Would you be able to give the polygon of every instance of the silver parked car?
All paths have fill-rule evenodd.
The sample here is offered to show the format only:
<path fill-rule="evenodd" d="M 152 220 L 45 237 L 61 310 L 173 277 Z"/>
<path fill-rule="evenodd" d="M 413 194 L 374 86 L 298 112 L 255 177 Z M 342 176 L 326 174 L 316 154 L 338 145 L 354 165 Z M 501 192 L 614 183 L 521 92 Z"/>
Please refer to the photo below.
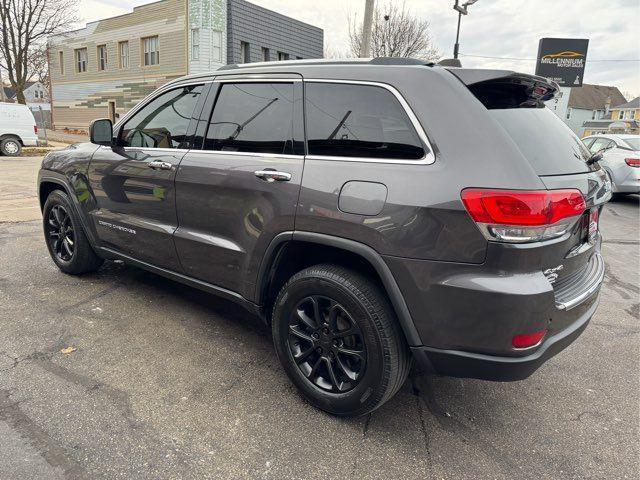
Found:
<path fill-rule="evenodd" d="M 592 153 L 602 151 L 603 159 L 598 162 L 607 172 L 612 182 L 612 189 L 614 193 L 628 194 L 629 193 L 640 193 L 640 135 L 635 135 L 621 134 L 617 135 L 609 134 L 599 134 L 586 137 L 582 140 Z"/>

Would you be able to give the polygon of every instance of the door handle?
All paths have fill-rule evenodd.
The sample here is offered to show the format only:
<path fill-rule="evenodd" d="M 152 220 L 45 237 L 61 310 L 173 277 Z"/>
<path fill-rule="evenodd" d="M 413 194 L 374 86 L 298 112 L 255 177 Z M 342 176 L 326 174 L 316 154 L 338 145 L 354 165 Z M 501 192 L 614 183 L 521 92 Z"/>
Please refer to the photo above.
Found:
<path fill-rule="evenodd" d="M 147 164 L 148 167 L 154 169 L 167 170 L 171 170 L 172 166 L 172 164 L 168 162 L 158 161 L 152 161 L 148 163 Z"/>
<path fill-rule="evenodd" d="M 268 182 L 281 181 L 290 181 L 292 177 L 291 173 L 278 171 L 270 169 L 263 170 L 259 170 L 254 172 L 256 177 L 257 177 Z"/>

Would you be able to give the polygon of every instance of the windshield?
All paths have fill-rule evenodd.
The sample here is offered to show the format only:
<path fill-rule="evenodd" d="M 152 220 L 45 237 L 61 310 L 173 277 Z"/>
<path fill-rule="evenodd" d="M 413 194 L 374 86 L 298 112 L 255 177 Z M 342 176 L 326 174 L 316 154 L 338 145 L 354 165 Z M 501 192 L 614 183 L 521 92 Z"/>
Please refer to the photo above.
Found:
<path fill-rule="evenodd" d="M 629 145 L 629 147 L 633 149 L 633 150 L 640 151 L 640 137 L 636 138 L 625 138 L 623 139 L 625 143 Z"/>
<path fill-rule="evenodd" d="M 591 154 L 577 136 L 552 111 L 546 108 L 517 108 L 489 110 L 489 114 L 504 128 L 530 163 L 538 175 L 560 175 L 587 172 L 591 170 L 586 162 Z"/>

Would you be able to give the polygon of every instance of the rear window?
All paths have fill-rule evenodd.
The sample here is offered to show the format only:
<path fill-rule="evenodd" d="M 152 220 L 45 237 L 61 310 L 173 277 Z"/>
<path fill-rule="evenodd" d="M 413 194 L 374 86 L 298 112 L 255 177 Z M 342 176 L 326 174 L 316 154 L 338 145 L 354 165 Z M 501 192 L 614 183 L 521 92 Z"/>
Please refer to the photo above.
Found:
<path fill-rule="evenodd" d="M 591 154 L 577 136 L 552 111 L 546 108 L 522 108 L 494 109 L 487 111 L 507 132 L 530 163 L 538 175 L 559 175 L 587 172 L 591 169 L 586 163 Z"/>
<path fill-rule="evenodd" d="M 640 151 L 640 138 L 626 138 L 625 137 L 624 142 L 629 145 L 629 147 L 637 151 Z"/>

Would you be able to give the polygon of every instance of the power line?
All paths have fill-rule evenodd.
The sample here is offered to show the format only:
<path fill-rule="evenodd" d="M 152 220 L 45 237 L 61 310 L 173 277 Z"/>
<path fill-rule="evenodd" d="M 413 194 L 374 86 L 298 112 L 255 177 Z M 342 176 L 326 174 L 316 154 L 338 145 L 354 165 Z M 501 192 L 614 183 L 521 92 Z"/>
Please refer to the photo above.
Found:
<path fill-rule="evenodd" d="M 522 61 L 535 61 L 537 58 L 525 58 L 509 57 L 487 56 L 483 55 L 467 54 L 459 53 L 460 56 L 480 58 L 491 59 L 509 60 Z M 588 59 L 587 62 L 640 62 L 640 59 Z"/>

